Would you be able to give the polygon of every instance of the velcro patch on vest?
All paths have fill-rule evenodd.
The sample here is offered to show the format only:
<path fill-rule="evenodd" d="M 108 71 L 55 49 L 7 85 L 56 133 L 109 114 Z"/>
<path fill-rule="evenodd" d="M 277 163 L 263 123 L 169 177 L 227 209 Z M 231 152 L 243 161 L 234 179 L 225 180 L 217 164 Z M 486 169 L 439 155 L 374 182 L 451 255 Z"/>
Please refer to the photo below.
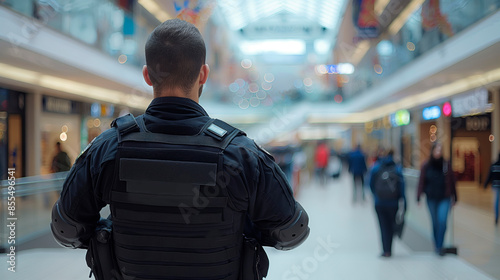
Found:
<path fill-rule="evenodd" d="M 222 138 L 227 132 L 228 131 L 214 124 L 212 124 L 206 129 L 209 131 Z"/>

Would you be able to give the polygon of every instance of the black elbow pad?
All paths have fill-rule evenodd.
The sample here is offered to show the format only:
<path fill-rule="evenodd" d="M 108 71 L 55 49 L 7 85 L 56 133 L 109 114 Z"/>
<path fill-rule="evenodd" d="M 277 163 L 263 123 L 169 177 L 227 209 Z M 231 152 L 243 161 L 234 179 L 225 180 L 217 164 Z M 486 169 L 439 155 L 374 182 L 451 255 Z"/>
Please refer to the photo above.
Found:
<path fill-rule="evenodd" d="M 308 226 L 309 219 L 306 212 L 298 202 L 296 202 L 296 208 L 295 213 L 288 223 L 272 231 L 271 235 L 277 242 L 274 247 L 280 250 L 290 250 L 296 248 L 306 240 L 309 234 L 310 230 Z"/>
<path fill-rule="evenodd" d="M 52 221 L 50 225 L 53 235 L 56 241 L 61 245 L 65 247 L 76 248 L 80 248 L 84 247 L 80 239 L 84 235 L 85 231 L 84 227 L 73 221 L 65 214 L 63 208 L 59 204 L 58 200 L 53 207 L 52 212 Z"/>

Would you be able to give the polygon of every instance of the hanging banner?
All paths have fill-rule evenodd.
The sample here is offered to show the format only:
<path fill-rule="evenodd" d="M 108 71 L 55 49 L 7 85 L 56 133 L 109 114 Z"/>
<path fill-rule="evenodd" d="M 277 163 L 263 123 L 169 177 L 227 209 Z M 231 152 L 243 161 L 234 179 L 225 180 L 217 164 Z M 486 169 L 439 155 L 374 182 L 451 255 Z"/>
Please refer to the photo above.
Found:
<path fill-rule="evenodd" d="M 447 19 L 446 15 L 441 14 L 440 5 L 440 0 L 427 0 L 422 6 L 421 14 L 422 18 L 422 26 L 426 31 L 431 30 L 438 27 L 442 33 L 450 37 L 453 36 L 453 31 L 451 25 Z"/>
<path fill-rule="evenodd" d="M 173 4 L 175 9 L 176 17 L 183 20 L 191 23 L 195 25 L 199 28 L 205 25 L 206 22 L 210 16 L 214 7 L 215 7 L 216 2 L 211 0 L 203 0 L 205 1 L 197 0 L 175 0 Z"/>
<path fill-rule="evenodd" d="M 375 0 L 353 0 L 353 21 L 358 33 L 356 38 L 359 40 L 374 38 L 378 37 L 378 20 L 375 11 Z"/>

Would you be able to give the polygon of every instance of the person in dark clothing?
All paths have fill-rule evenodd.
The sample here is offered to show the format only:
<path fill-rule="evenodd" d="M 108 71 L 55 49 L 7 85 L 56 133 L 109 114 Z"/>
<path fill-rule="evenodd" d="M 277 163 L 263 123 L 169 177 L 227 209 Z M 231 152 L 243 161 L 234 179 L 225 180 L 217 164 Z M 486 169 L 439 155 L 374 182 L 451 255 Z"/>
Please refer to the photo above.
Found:
<path fill-rule="evenodd" d="M 263 264 L 262 249 L 258 244 L 284 250 L 294 249 L 307 239 L 309 232 L 307 212 L 295 200 L 290 186 L 274 158 L 238 129 L 222 121 L 210 118 L 198 101 L 210 69 L 205 62 L 206 50 L 202 36 L 193 24 L 173 18 L 162 23 L 153 30 L 146 43 L 146 66 L 142 69 L 145 83 L 153 87 L 154 97 L 144 114 L 135 118 L 129 114 L 113 121 L 112 127 L 94 139 L 79 157 L 65 180 L 60 198 L 53 207 L 51 229 L 56 241 L 63 246 L 73 248 L 94 248 L 95 240 L 112 237 L 112 260 L 115 264 L 110 272 L 118 279 L 217 279 L 238 280 L 242 276 L 260 279 L 267 274 L 267 266 L 258 269 L 259 274 L 243 272 L 245 268 L 254 270 Z M 97 226 L 101 227 L 100 210 L 110 204 L 112 224 L 110 231 L 94 238 Z M 95 266 L 92 256 L 87 255 L 87 265 Z"/>
<path fill-rule="evenodd" d="M 52 161 L 51 170 L 53 173 L 66 171 L 70 170 L 71 166 L 71 163 L 69 157 L 66 152 L 63 151 L 61 147 L 61 143 L 57 141 L 56 146 L 56 154 L 53 159 Z"/>
<path fill-rule="evenodd" d="M 432 222 L 434 243 L 436 252 L 440 255 L 446 254 L 443 246 L 447 223 L 448 213 L 451 207 L 457 202 L 456 183 L 455 177 L 451 168 L 450 162 L 443 159 L 442 146 L 440 143 L 435 143 L 431 148 L 430 155 L 430 159 L 422 166 L 420 174 L 417 192 L 417 202 L 420 203 L 421 194 L 425 193 L 428 207 Z"/>
<path fill-rule="evenodd" d="M 362 153 L 360 144 L 356 149 L 348 154 L 348 171 L 352 174 L 353 178 L 353 201 L 355 202 L 357 199 L 357 189 L 360 188 L 363 200 L 365 200 L 364 183 L 364 177 L 367 170 L 365 155 Z"/>
<path fill-rule="evenodd" d="M 500 154 L 499 152 L 498 160 L 494 163 L 491 165 L 489 173 L 484 185 L 485 190 L 490 182 L 491 182 L 492 187 L 495 191 L 496 198 L 495 199 L 494 214 L 495 212 L 495 225 L 498 225 L 499 212 L 500 188 Z"/>
<path fill-rule="evenodd" d="M 394 162 L 393 155 L 394 151 L 390 150 L 386 157 L 381 157 L 374 165 L 370 174 L 370 188 L 374 196 L 375 208 L 379 222 L 381 235 L 382 246 L 383 250 L 382 257 L 391 257 L 392 253 L 392 244 L 396 220 L 396 213 L 398 212 L 400 201 L 402 201 L 406 211 L 405 185 L 402 171 L 402 167 Z M 384 186 L 380 184 L 387 184 Z"/>

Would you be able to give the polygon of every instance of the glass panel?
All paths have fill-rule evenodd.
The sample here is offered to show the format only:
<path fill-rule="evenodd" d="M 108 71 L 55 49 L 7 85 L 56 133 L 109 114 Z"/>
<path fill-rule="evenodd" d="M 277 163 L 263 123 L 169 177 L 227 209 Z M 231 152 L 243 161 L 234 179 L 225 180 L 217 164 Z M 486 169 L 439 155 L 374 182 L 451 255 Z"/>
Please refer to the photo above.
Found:
<path fill-rule="evenodd" d="M 9 227 L 5 226 L 0 228 L 0 250 L 7 248 L 9 235 L 15 234 L 16 246 L 33 239 L 48 232 L 51 219 L 51 211 L 52 207 L 58 198 L 64 181 L 68 172 L 63 172 L 39 176 L 19 178 L 16 168 L 16 173 L 14 173 L 15 181 L 15 199 L 9 199 L 11 195 L 8 190 L 9 181 L 5 180 L 1 181 L 0 204 L 0 220 L 4 226 L 7 224 L 8 218 L 17 218 L 15 221 L 16 226 L 15 233 L 10 233 Z M 7 201 L 15 201 L 15 208 L 12 213 L 8 211 L 7 205 Z"/>

